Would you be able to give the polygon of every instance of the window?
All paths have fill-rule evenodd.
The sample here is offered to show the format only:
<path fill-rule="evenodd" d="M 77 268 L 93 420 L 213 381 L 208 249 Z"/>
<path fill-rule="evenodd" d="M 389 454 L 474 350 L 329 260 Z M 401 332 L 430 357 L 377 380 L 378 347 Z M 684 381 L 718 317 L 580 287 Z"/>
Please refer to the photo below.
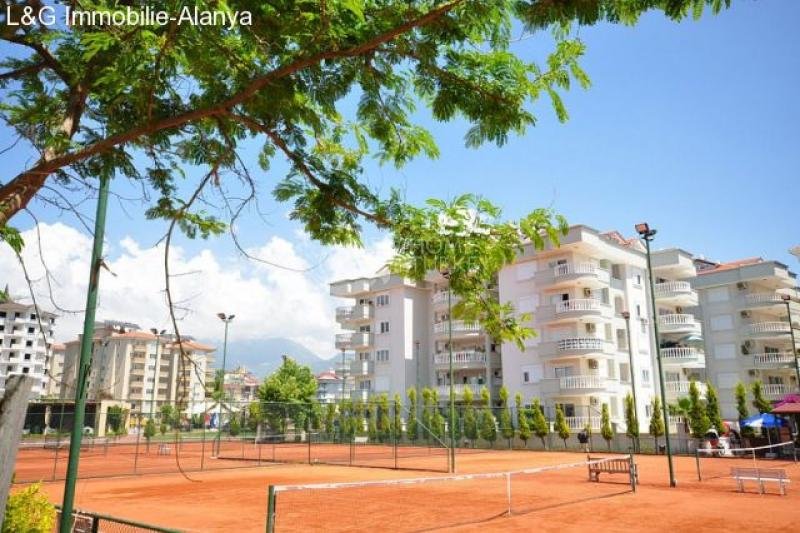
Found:
<path fill-rule="evenodd" d="M 389 360 L 389 350 L 377 350 L 376 353 L 376 360 L 379 362 L 388 362 Z"/>
<path fill-rule="evenodd" d="M 31 355 L 30 353 L 26 353 L 25 355 L 24 353 L 24 360 L 29 360 L 31 359 Z"/>
<path fill-rule="evenodd" d="M 389 305 L 389 295 L 378 295 L 376 299 L 376 305 L 380 307 Z"/>
<path fill-rule="evenodd" d="M 648 403 L 648 404 L 645 405 L 645 413 L 648 418 L 652 416 L 652 405 Z"/>
<path fill-rule="evenodd" d="M 733 329 L 733 320 L 732 315 L 720 315 L 712 317 L 711 316 L 710 325 L 712 331 L 718 331 L 729 330 Z"/>
<path fill-rule="evenodd" d="M 724 302 L 729 301 L 729 292 L 727 287 L 718 287 L 707 290 L 707 295 L 709 303 L 713 303 Z"/>
<path fill-rule="evenodd" d="M 592 334 L 596 333 L 596 324 L 592 323 L 586 323 L 585 326 L 585 330 L 587 334 Z"/>
<path fill-rule="evenodd" d="M 31 314 L 30 316 L 30 320 L 33 321 L 37 319 L 36 314 Z"/>
<path fill-rule="evenodd" d="M 622 272 L 621 265 L 617 264 L 612 264 L 611 269 L 611 277 L 614 279 L 618 280 L 622 280 Z"/>
<path fill-rule="evenodd" d="M 523 374 L 523 383 L 530 383 L 530 375 L 528 371 L 524 371 Z"/>
<path fill-rule="evenodd" d="M 636 274 L 635 279 L 635 284 L 640 285 L 642 285 L 642 275 L 640 274 Z"/>
<path fill-rule="evenodd" d="M 516 269 L 517 281 L 522 281 L 530 279 L 534 277 L 536 270 L 536 262 L 527 262 L 525 263 L 518 264 Z"/>
<path fill-rule="evenodd" d="M 23 374 L 28 374 L 29 372 L 29 367 L 23 367 L 22 370 Z"/>
<path fill-rule="evenodd" d="M 566 367 L 555 367 L 554 370 L 554 374 L 556 378 L 559 378 L 568 376 L 572 375 L 572 367 L 568 366 L 564 366 Z"/>
<path fill-rule="evenodd" d="M 388 333 L 389 331 L 389 322 L 387 321 L 382 321 L 384 322 L 380 322 L 380 333 Z"/>
<path fill-rule="evenodd" d="M 33 327 L 29 327 L 27 331 L 29 335 L 30 334 L 33 334 L 35 332 L 35 328 Z"/>
<path fill-rule="evenodd" d="M 33 345 L 33 341 L 31 340 L 27 340 L 26 343 L 26 347 L 32 347 Z"/>
<path fill-rule="evenodd" d="M 642 314 L 641 313 L 641 306 L 640 304 L 636 304 L 635 308 L 636 310 L 636 316 L 637 318 L 641 318 Z"/>
<path fill-rule="evenodd" d="M 731 343 L 718 343 L 713 346 L 713 354 L 715 359 L 735 359 L 735 344 Z"/>
<path fill-rule="evenodd" d="M 542 365 L 525 365 L 520 368 L 521 371 L 520 374 L 522 376 L 522 380 L 523 384 L 536 383 L 540 381 L 542 377 L 543 373 L 543 369 Z"/>
<path fill-rule="evenodd" d="M 650 370 L 648 369 L 643 369 L 641 370 L 642 380 L 643 384 L 649 384 L 650 382 Z"/>
<path fill-rule="evenodd" d="M 0 311 L 0 318 L 5 318 L 7 316 L 5 311 Z"/>

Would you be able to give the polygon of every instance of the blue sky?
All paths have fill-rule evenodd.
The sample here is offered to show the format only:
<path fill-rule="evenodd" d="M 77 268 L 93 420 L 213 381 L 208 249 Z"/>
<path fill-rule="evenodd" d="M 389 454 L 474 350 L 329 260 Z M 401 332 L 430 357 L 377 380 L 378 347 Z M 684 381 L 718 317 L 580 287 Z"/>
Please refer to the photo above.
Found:
<path fill-rule="evenodd" d="M 500 204 L 511 219 L 542 205 L 551 205 L 574 223 L 583 223 L 602 230 L 617 229 L 629 235 L 634 223 L 645 220 L 659 230 L 656 247 L 678 246 L 716 260 L 730 260 L 757 255 L 782 261 L 798 271 L 797 260 L 786 252 L 791 245 L 800 244 L 797 203 L 800 196 L 800 105 L 796 96 L 800 82 L 800 2 L 782 0 L 735 1 L 731 9 L 695 22 L 673 23 L 654 12 L 633 27 L 602 25 L 579 30 L 589 50 L 582 63 L 594 83 L 589 90 L 575 88 L 563 96 L 571 119 L 561 125 L 546 100 L 535 107 L 539 123 L 501 148 L 488 145 L 476 150 L 464 148 L 465 123 L 437 124 L 421 114 L 421 122 L 432 130 L 442 151 L 438 160 L 420 159 L 401 169 L 369 163 L 365 179 L 387 192 L 390 187 L 402 188 L 413 203 L 432 197 L 448 198 L 463 192 L 477 192 Z M 296 238 L 299 227 L 286 219 L 287 207 L 273 203 L 268 193 L 286 166 L 277 164 L 271 174 L 255 173 L 262 186 L 266 223 L 253 214 L 241 222 L 240 233 L 246 245 L 257 247 L 276 236 L 310 249 Z M 112 256 L 120 251 L 119 241 L 128 236 L 144 248 L 153 245 L 164 232 L 164 224 L 144 221 L 141 206 L 112 202 L 107 234 Z M 189 254 L 207 249 L 223 261 L 238 264 L 228 237 L 202 242 L 179 242 Z M 542 59 L 551 43 L 545 35 L 515 43 L 515 51 L 527 59 Z M 7 177 L 15 174 L 33 154 L 17 148 L 0 156 Z M 59 219 L 52 209 L 38 204 L 34 209 L 45 222 Z M 112 187 L 123 196 L 135 191 L 120 179 Z M 0 127 L 0 149 L 10 144 L 9 130 Z M 241 153 L 255 165 L 255 142 Z M 32 224 L 24 215 L 13 222 L 26 229 Z M 311 247 L 309 262 L 326 255 Z M 366 232 L 369 241 L 382 237 L 371 229 Z"/>

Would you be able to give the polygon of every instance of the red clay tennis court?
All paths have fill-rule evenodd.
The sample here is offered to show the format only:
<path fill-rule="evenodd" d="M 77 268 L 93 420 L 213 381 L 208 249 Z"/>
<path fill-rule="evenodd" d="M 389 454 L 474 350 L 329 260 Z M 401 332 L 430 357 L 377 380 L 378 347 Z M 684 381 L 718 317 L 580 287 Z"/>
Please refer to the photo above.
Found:
<path fill-rule="evenodd" d="M 747 493 L 738 493 L 732 479 L 719 477 L 709 481 L 697 482 L 695 457 L 675 457 L 678 488 L 669 488 L 665 456 L 636 456 L 640 483 L 635 494 L 630 491 L 625 475 L 601 476 L 600 483 L 589 482 L 586 467 L 531 475 L 513 488 L 512 516 L 507 516 L 506 487 L 495 478 L 461 483 L 392 486 L 333 491 L 325 495 L 318 491 L 278 499 L 276 531 L 489 531 L 581 531 L 602 532 L 623 531 L 709 531 L 730 530 L 797 531 L 800 518 L 800 490 L 790 486 L 787 496 L 779 496 L 774 488 L 763 496 L 752 486 Z M 79 480 L 76 503 L 78 508 L 188 531 L 265 531 L 268 486 L 400 479 L 443 476 L 447 474 L 368 468 L 300 464 L 257 468 L 214 470 L 189 474 L 190 479 L 174 474 Z M 458 474 L 499 472 L 585 461 L 586 455 L 566 452 L 492 451 L 458 455 Z M 55 503 L 61 500 L 62 482 L 44 483 L 44 489 Z M 740 459 L 708 458 L 720 472 Z M 796 485 L 800 477 L 800 468 L 793 462 L 783 466 Z"/>

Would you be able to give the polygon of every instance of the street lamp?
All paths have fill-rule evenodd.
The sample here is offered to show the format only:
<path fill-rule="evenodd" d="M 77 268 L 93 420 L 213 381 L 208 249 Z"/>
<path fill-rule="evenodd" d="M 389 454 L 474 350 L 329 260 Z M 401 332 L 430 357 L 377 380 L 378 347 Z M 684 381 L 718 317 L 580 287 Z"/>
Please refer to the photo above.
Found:
<path fill-rule="evenodd" d="M 415 343 L 416 380 L 415 385 L 416 400 L 415 405 L 415 411 L 414 416 L 418 419 L 419 415 L 419 411 L 418 407 L 420 402 L 420 359 L 420 342 L 418 339 Z"/>
<path fill-rule="evenodd" d="M 674 487 L 678 484 L 675 478 L 671 450 L 671 446 L 669 434 L 669 417 L 666 399 L 662 360 L 661 356 L 659 332 L 658 327 L 657 310 L 654 291 L 654 281 L 652 268 L 650 243 L 653 239 L 658 230 L 651 229 L 647 223 L 640 223 L 635 225 L 635 230 L 645 242 L 648 274 L 653 321 L 653 328 L 655 339 L 656 359 L 658 367 L 658 373 L 663 414 L 665 425 L 665 443 L 668 462 L 670 482 L 670 487 Z"/>
<path fill-rule="evenodd" d="M 450 413 L 449 418 L 450 452 L 450 456 L 451 472 L 455 473 L 455 405 L 453 367 L 453 350 L 452 327 L 452 287 L 450 284 L 450 273 L 449 269 L 443 269 L 440 273 L 448 282 L 448 294 L 447 298 L 448 304 L 448 341 L 449 363 L 448 375 L 449 377 L 449 409 Z"/>
<path fill-rule="evenodd" d="M 796 344 L 791 312 L 791 307 L 792 299 L 790 295 L 782 293 L 781 298 L 786 306 L 789 324 L 791 343 L 791 348 L 794 361 L 794 366 L 796 374 L 797 384 L 798 389 L 800 389 L 800 363 L 797 356 L 798 352 Z"/>
<path fill-rule="evenodd" d="M 225 372 L 227 351 L 228 331 L 228 327 L 231 321 L 234 319 L 235 315 L 227 315 L 221 312 L 216 315 L 217 317 L 224 322 L 224 337 L 223 352 L 222 371 L 220 387 L 221 391 L 219 396 L 218 413 L 217 450 L 217 455 L 219 456 L 220 451 L 222 427 L 222 402 L 224 398 Z"/>
<path fill-rule="evenodd" d="M 152 420 L 154 416 L 154 408 L 156 400 L 156 391 L 158 380 L 158 375 L 160 340 L 161 336 L 165 334 L 167 330 L 159 330 L 156 328 L 151 328 L 150 331 L 156 338 L 156 357 L 154 365 L 153 382 L 153 386 L 150 405 L 150 419 Z"/>
<path fill-rule="evenodd" d="M 625 321 L 626 327 L 627 341 L 629 357 L 629 362 L 633 403 L 634 417 L 638 422 L 638 407 L 636 394 L 635 375 L 635 368 L 631 341 L 630 324 L 630 311 L 623 311 L 622 316 Z M 638 427 L 634 442 L 634 452 L 639 451 L 639 440 Z"/>

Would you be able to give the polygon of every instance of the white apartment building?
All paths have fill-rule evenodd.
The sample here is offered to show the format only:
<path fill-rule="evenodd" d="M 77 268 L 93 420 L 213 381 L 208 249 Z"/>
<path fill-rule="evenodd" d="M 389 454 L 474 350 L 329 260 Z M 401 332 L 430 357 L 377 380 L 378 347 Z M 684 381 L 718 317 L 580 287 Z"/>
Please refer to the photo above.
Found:
<path fill-rule="evenodd" d="M 706 359 L 707 371 L 712 382 L 718 388 L 723 417 L 733 419 L 737 417 L 734 394 L 735 385 L 740 381 L 747 385 L 759 379 L 764 385 L 763 390 L 768 400 L 779 400 L 786 394 L 798 392 L 795 367 L 797 363 L 792 351 L 790 329 L 786 304 L 781 295 L 792 295 L 791 310 L 796 336 L 796 341 L 800 341 L 800 303 L 796 275 L 780 262 L 751 258 L 727 263 L 719 263 L 696 259 L 698 274 L 691 282 L 699 294 L 705 333 Z M 794 348 L 800 348 L 800 342 Z"/>
<path fill-rule="evenodd" d="M 342 380 L 333 369 L 319 373 L 316 377 L 317 383 L 317 401 L 321 403 L 333 403 L 342 398 Z"/>
<path fill-rule="evenodd" d="M 257 398 L 257 391 L 259 384 L 258 378 L 244 366 L 238 366 L 236 369 L 225 372 L 224 387 L 226 399 L 234 403 L 251 402 Z"/>
<path fill-rule="evenodd" d="M 35 306 L 7 300 L 0 302 L 0 397 L 4 396 L 6 380 L 11 375 L 22 374 L 34 377 L 35 381 L 32 391 L 32 398 L 37 398 L 47 392 L 49 379 L 46 372 L 54 333 L 56 314 L 38 310 Z M 40 321 L 44 334 L 44 339 L 40 328 Z"/>
<path fill-rule="evenodd" d="M 61 391 L 61 384 L 63 379 L 64 357 L 65 359 L 66 346 L 61 343 L 54 343 L 51 347 L 51 353 L 48 361 L 46 372 L 48 377 L 47 381 L 47 385 L 43 391 L 43 395 L 53 398 L 59 398 Z"/>
<path fill-rule="evenodd" d="M 531 325 L 539 335 L 526 341 L 524 351 L 513 343 L 505 343 L 502 348 L 502 363 L 506 386 L 511 396 L 520 392 L 527 403 L 536 397 L 551 410 L 556 403 L 561 406 L 572 429 L 582 429 L 588 422 L 594 430 L 600 430 L 601 404 L 608 404 L 612 422 L 624 429 L 624 396 L 632 391 L 631 378 L 635 379 L 640 421 L 649 416 L 649 402 L 656 393 L 657 376 L 653 364 L 652 336 L 648 316 L 646 261 L 641 244 L 636 239 L 626 240 L 616 233 L 602 233 L 586 226 L 573 226 L 557 248 L 549 247 L 538 252 L 529 245 L 517 262 L 503 269 L 499 275 L 500 302 L 510 301 L 520 313 L 532 313 Z M 632 376 L 624 311 L 630 312 L 630 346 L 635 368 Z"/>
<path fill-rule="evenodd" d="M 135 324 L 111 321 L 96 324 L 93 348 L 92 363 L 87 386 L 88 400 L 95 401 L 106 399 L 123 400 L 129 402 L 132 413 L 143 413 L 156 412 L 161 405 L 182 400 L 190 404 L 203 402 L 205 397 L 205 377 L 213 358 L 214 347 L 200 344 L 190 339 L 184 340 L 183 345 L 188 361 L 181 361 L 179 348 L 170 335 L 158 336 L 141 329 Z M 80 347 L 80 338 L 66 343 L 61 397 L 66 399 L 74 394 Z"/>
<path fill-rule="evenodd" d="M 376 277 L 337 281 L 330 285 L 331 296 L 350 299 L 350 304 L 336 309 L 336 320 L 347 333 L 336 334 L 335 347 L 345 352 L 345 358 L 351 360 L 349 374 L 353 382 L 351 400 L 365 400 L 372 396 L 386 393 L 391 396 L 398 394 L 405 399 L 406 390 L 417 382 L 428 383 L 431 376 L 428 361 L 433 325 L 430 317 L 431 291 L 427 283 L 416 283 L 387 273 Z"/>

